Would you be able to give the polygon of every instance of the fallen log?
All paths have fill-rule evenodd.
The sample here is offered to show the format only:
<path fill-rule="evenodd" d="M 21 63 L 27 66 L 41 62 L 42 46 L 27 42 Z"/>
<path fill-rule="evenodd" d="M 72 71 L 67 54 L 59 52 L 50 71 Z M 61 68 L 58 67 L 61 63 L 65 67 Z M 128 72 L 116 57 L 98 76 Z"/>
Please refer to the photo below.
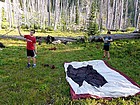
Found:
<path fill-rule="evenodd" d="M 111 36 L 114 40 L 121 39 L 139 39 L 140 37 L 140 33 L 132 33 L 128 34 L 112 34 Z"/>
<path fill-rule="evenodd" d="M 139 39 L 140 37 L 140 33 L 131 33 L 127 34 L 111 34 L 111 36 L 113 40 L 126 39 Z M 59 40 L 63 42 L 75 42 L 79 41 L 79 38 L 84 38 L 82 36 L 80 37 L 75 37 L 77 38 L 69 37 L 54 37 L 55 42 L 56 41 Z M 98 42 L 102 41 L 101 38 L 102 37 L 106 36 L 106 34 L 102 34 L 104 35 L 94 36 L 90 36 L 88 40 L 90 41 L 88 42 L 96 41 L 94 42 Z M 4 36 L 6 35 L 0 35 L 0 38 L 8 38 L 13 39 L 24 40 L 26 39 L 18 35 L 8 36 L 10 35 Z M 45 40 L 47 36 L 46 37 L 44 36 L 36 36 L 38 42 L 40 40 L 38 39 Z"/>
<path fill-rule="evenodd" d="M 6 38 L 11 39 L 24 40 L 25 40 L 25 38 L 20 36 L 15 35 L 11 36 L 12 35 L 8 36 L 10 35 L 0 35 L 0 38 L 4 39 L 8 39 Z"/>
<path fill-rule="evenodd" d="M 126 39 L 140 39 L 140 33 L 130 33 L 128 34 L 111 34 L 111 36 L 113 40 Z M 102 42 L 103 41 L 101 37 L 105 37 L 107 35 L 105 34 L 97 36 L 90 36 L 89 39 L 90 42 Z"/>
<path fill-rule="evenodd" d="M 78 40 L 76 38 L 68 37 L 54 37 L 55 42 L 57 40 L 61 40 L 63 42 L 67 41 L 68 42 L 76 42 Z M 10 35 L 5 36 L 7 35 L 0 35 L 0 38 L 4 39 L 8 38 L 11 39 L 24 40 L 25 40 L 25 38 L 20 36 L 15 35 L 11 36 L 12 35 L 8 36 Z M 36 36 L 38 42 L 39 39 L 44 40 L 46 40 L 47 36 L 46 37 L 44 36 Z"/>

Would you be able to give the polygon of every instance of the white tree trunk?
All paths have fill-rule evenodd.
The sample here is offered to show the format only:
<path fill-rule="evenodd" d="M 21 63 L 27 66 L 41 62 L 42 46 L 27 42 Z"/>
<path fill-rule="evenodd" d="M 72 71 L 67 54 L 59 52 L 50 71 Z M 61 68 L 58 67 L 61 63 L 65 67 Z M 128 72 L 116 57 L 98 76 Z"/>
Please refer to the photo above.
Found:
<path fill-rule="evenodd" d="M 113 9 L 114 9 L 114 11 L 113 16 L 114 14 L 113 21 L 113 29 L 116 29 L 117 17 L 117 0 L 113 0 L 115 1 L 114 4 L 115 5 Z"/>
<path fill-rule="evenodd" d="M 128 0 L 126 0 L 125 9 L 125 13 L 124 24 L 124 28 L 128 27 L 127 26 L 128 18 Z"/>
<path fill-rule="evenodd" d="M 66 0 L 65 3 L 65 10 L 64 11 L 65 15 L 64 18 L 65 16 L 66 26 L 68 30 L 68 27 L 70 21 L 70 17 L 69 19 L 70 15 L 70 10 L 68 8 L 68 4 L 69 6 L 68 1 L 69 0 Z"/>
<path fill-rule="evenodd" d="M 120 16 L 119 25 L 119 29 L 122 29 L 123 27 L 122 28 L 123 24 L 123 17 L 124 11 L 123 13 L 124 5 L 124 0 L 121 0 L 120 5 L 121 5 L 120 8 Z"/>
<path fill-rule="evenodd" d="M 135 2 L 135 13 L 134 22 L 134 26 L 137 27 L 137 23 L 138 11 L 138 0 L 134 0 Z"/>
<path fill-rule="evenodd" d="M 86 0 L 87 3 L 86 8 L 86 20 L 90 19 L 89 18 L 90 10 L 91 4 L 90 0 Z"/>
<path fill-rule="evenodd" d="M 4 14 L 7 21 L 8 19 L 8 0 L 5 0 L 4 8 L 4 12 L 6 12 Z"/>
<path fill-rule="evenodd" d="M 110 6 L 110 0 L 107 0 L 107 17 L 106 24 L 106 28 L 109 29 L 110 27 L 109 28 L 110 24 L 109 26 L 110 22 L 110 9 L 111 11 Z"/>
<path fill-rule="evenodd" d="M 2 28 L 2 3 L 0 1 L 0 31 Z"/>
<path fill-rule="evenodd" d="M 60 7 L 59 3 L 60 5 L 60 0 L 56 0 L 55 5 L 55 17 L 54 26 L 54 30 L 57 30 L 58 21 L 59 17 L 60 9 L 59 7 Z"/>
<path fill-rule="evenodd" d="M 45 20 L 45 10 L 44 12 L 45 8 L 44 9 L 45 5 L 45 1 L 43 0 L 41 0 L 41 5 L 42 3 L 41 8 L 41 19 L 40 17 L 41 21 L 40 19 L 41 28 L 44 28 Z"/>
<path fill-rule="evenodd" d="M 102 17 L 103 19 L 102 13 L 103 15 L 102 11 L 103 13 L 103 7 L 102 9 L 103 5 L 103 0 L 101 0 L 100 3 L 100 8 L 99 21 L 99 30 L 101 31 L 102 24 L 103 20 Z"/>
<path fill-rule="evenodd" d="M 27 23 L 28 13 L 26 5 L 26 0 L 23 0 L 23 5 L 24 17 L 24 23 L 26 24 Z M 27 24 L 28 26 L 30 25 L 28 24 Z"/>
<path fill-rule="evenodd" d="M 9 28 L 13 27 L 12 26 L 12 22 L 13 24 L 12 19 L 13 21 L 12 12 L 12 8 L 11 1 L 9 0 L 5 0 L 5 7 L 4 7 L 7 21 L 9 22 Z"/>
<path fill-rule="evenodd" d="M 114 29 L 117 29 L 118 27 L 118 23 L 119 13 L 118 15 L 119 7 L 119 2 L 120 1 L 116 0 L 116 6 L 115 11 L 114 24 Z"/>
<path fill-rule="evenodd" d="M 75 24 L 76 14 L 76 6 L 74 4 L 73 13 L 73 21 Z"/>
<path fill-rule="evenodd" d="M 79 16 L 78 23 L 80 24 L 81 17 L 80 4 L 80 0 L 78 0 L 78 12 Z"/>
<path fill-rule="evenodd" d="M 23 13 L 20 7 L 20 4 L 18 0 L 13 0 L 13 9 L 14 21 L 13 21 L 15 25 L 16 26 L 20 25 L 22 21 L 22 15 Z"/>
<path fill-rule="evenodd" d="M 74 1 L 72 1 L 71 4 L 70 8 L 69 6 L 70 10 L 70 17 L 69 15 L 70 19 L 69 17 L 69 23 L 73 23 L 74 18 L 75 14 L 75 10 Z"/>
<path fill-rule="evenodd" d="M 114 29 L 114 22 L 115 12 L 115 8 L 116 0 L 113 0 L 113 5 L 112 12 L 111 25 L 110 24 L 111 29 Z"/>
<path fill-rule="evenodd" d="M 139 16 L 138 15 L 137 26 L 136 29 L 139 29 L 140 30 L 140 12 L 139 12 Z M 140 11 L 140 10 L 139 10 Z"/>

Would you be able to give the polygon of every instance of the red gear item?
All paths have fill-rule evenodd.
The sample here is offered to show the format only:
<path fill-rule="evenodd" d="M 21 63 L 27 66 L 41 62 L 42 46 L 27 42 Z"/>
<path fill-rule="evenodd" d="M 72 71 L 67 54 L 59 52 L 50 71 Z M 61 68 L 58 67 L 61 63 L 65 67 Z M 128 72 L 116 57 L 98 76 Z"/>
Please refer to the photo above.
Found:
<path fill-rule="evenodd" d="M 26 38 L 27 44 L 27 49 L 30 50 L 35 50 L 35 46 L 34 45 L 36 42 L 36 38 L 34 36 L 28 35 L 24 35 L 24 38 Z"/>

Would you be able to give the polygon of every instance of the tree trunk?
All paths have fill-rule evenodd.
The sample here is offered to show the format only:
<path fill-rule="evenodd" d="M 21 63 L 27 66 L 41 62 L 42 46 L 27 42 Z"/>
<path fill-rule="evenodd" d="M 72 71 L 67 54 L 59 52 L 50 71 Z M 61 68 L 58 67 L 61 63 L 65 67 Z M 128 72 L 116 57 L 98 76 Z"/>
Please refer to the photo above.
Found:
<path fill-rule="evenodd" d="M 124 24 L 124 28 L 126 28 L 128 24 L 127 25 L 128 19 L 128 0 L 126 0 L 125 9 L 125 13 Z"/>
<path fill-rule="evenodd" d="M 115 7 L 116 3 L 116 0 L 113 0 L 113 5 L 112 12 L 111 25 L 110 24 L 111 29 L 114 29 L 114 21 L 115 17 L 114 19 L 115 15 L 115 11 L 116 5 Z"/>
<path fill-rule="evenodd" d="M 102 9 L 103 5 L 103 0 L 101 0 L 100 3 L 100 8 L 99 21 L 99 29 L 101 32 L 102 27 L 102 23 L 103 21 L 102 16 L 103 12 L 102 14 L 103 10 L 102 12 L 103 8 Z"/>
<path fill-rule="evenodd" d="M 13 24 L 17 26 L 21 24 L 22 21 L 21 16 L 22 12 L 21 11 L 20 5 L 18 1 L 19 0 L 13 0 L 13 16 L 14 14 Z"/>
<path fill-rule="evenodd" d="M 110 0 L 107 0 L 107 17 L 106 24 L 106 28 L 109 29 L 109 28 L 110 24 L 109 26 L 110 22 L 110 18 L 109 20 L 110 16 Z"/>
<path fill-rule="evenodd" d="M 124 4 L 124 0 L 121 0 L 120 5 L 121 3 L 120 10 L 120 16 L 119 25 L 119 29 L 122 29 L 123 19 L 123 14 Z"/>
<path fill-rule="evenodd" d="M 73 21 L 73 16 L 74 6 L 74 2 L 72 2 L 72 6 L 68 8 L 70 8 L 70 23 L 74 22 Z"/>
<path fill-rule="evenodd" d="M 2 25 L 2 3 L 0 1 L 0 30 L 3 28 L 1 27 Z"/>
<path fill-rule="evenodd" d="M 135 2 L 135 13 L 134 22 L 134 26 L 137 27 L 137 22 L 138 10 L 138 0 L 134 0 Z"/>
<path fill-rule="evenodd" d="M 5 7 L 6 18 L 9 23 L 9 28 L 13 27 L 12 26 L 12 18 L 13 20 L 12 13 L 12 8 L 11 1 L 9 0 L 5 0 L 5 5 L 4 9 Z"/>
<path fill-rule="evenodd" d="M 86 14 L 85 18 L 86 16 L 86 24 L 85 22 L 86 26 L 86 28 L 89 23 L 90 10 L 90 0 L 86 0 L 86 5 L 87 3 L 86 8 L 86 12 L 85 10 Z"/>
<path fill-rule="evenodd" d="M 23 9 L 24 13 L 24 23 L 29 27 L 29 24 L 26 24 L 28 21 L 28 14 L 26 2 L 28 1 L 24 0 L 23 0 L 23 4 L 24 10 Z"/>
<path fill-rule="evenodd" d="M 48 8 L 47 6 L 48 12 L 48 26 L 52 25 L 50 23 L 50 0 L 48 0 L 48 6 L 47 4 Z"/>
<path fill-rule="evenodd" d="M 41 8 L 41 19 L 40 17 L 41 21 L 40 19 L 41 27 L 42 30 L 44 27 L 45 21 L 44 23 L 45 18 L 44 20 L 45 16 L 45 10 L 44 12 L 45 8 L 44 9 L 45 5 L 45 1 L 43 0 L 41 0 L 41 5 L 42 3 Z"/>
<path fill-rule="evenodd" d="M 59 9 L 60 5 L 59 7 L 60 1 L 61 0 L 56 0 L 55 5 L 55 15 L 54 26 L 54 30 L 57 30 L 58 21 L 59 17 L 60 7 Z"/>
<path fill-rule="evenodd" d="M 117 6 L 117 2 L 118 1 L 114 0 L 115 1 L 114 4 L 115 2 L 114 6 L 115 4 L 114 8 L 114 12 L 113 23 L 113 29 L 116 29 L 117 17 L 117 8 L 118 10 Z"/>
<path fill-rule="evenodd" d="M 68 7 L 69 3 L 68 4 L 68 0 L 66 0 L 65 4 L 66 2 L 65 6 L 66 5 L 64 12 L 65 10 L 64 14 L 65 12 L 65 15 L 64 18 L 65 16 L 66 26 L 69 31 L 68 27 L 69 23 L 70 18 L 69 20 L 70 15 L 70 11 Z"/>
<path fill-rule="evenodd" d="M 80 5 L 80 0 L 78 0 L 78 6 L 77 4 L 78 8 L 78 12 L 79 18 L 78 19 L 78 23 L 80 23 L 81 16 Z"/>
<path fill-rule="evenodd" d="M 137 25 L 136 29 L 139 29 L 140 32 L 140 9 L 139 11 L 138 20 L 137 21 Z"/>

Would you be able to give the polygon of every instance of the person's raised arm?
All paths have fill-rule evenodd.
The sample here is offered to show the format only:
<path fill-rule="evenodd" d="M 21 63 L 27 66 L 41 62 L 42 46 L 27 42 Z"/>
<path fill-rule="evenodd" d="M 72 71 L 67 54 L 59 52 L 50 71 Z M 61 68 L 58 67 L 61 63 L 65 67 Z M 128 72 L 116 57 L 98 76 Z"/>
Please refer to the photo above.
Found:
<path fill-rule="evenodd" d="M 102 35 L 101 37 L 104 42 L 104 37 Z"/>
<path fill-rule="evenodd" d="M 21 34 L 20 27 L 20 26 L 17 27 L 20 37 L 21 35 L 21 37 L 25 37 Z"/>

